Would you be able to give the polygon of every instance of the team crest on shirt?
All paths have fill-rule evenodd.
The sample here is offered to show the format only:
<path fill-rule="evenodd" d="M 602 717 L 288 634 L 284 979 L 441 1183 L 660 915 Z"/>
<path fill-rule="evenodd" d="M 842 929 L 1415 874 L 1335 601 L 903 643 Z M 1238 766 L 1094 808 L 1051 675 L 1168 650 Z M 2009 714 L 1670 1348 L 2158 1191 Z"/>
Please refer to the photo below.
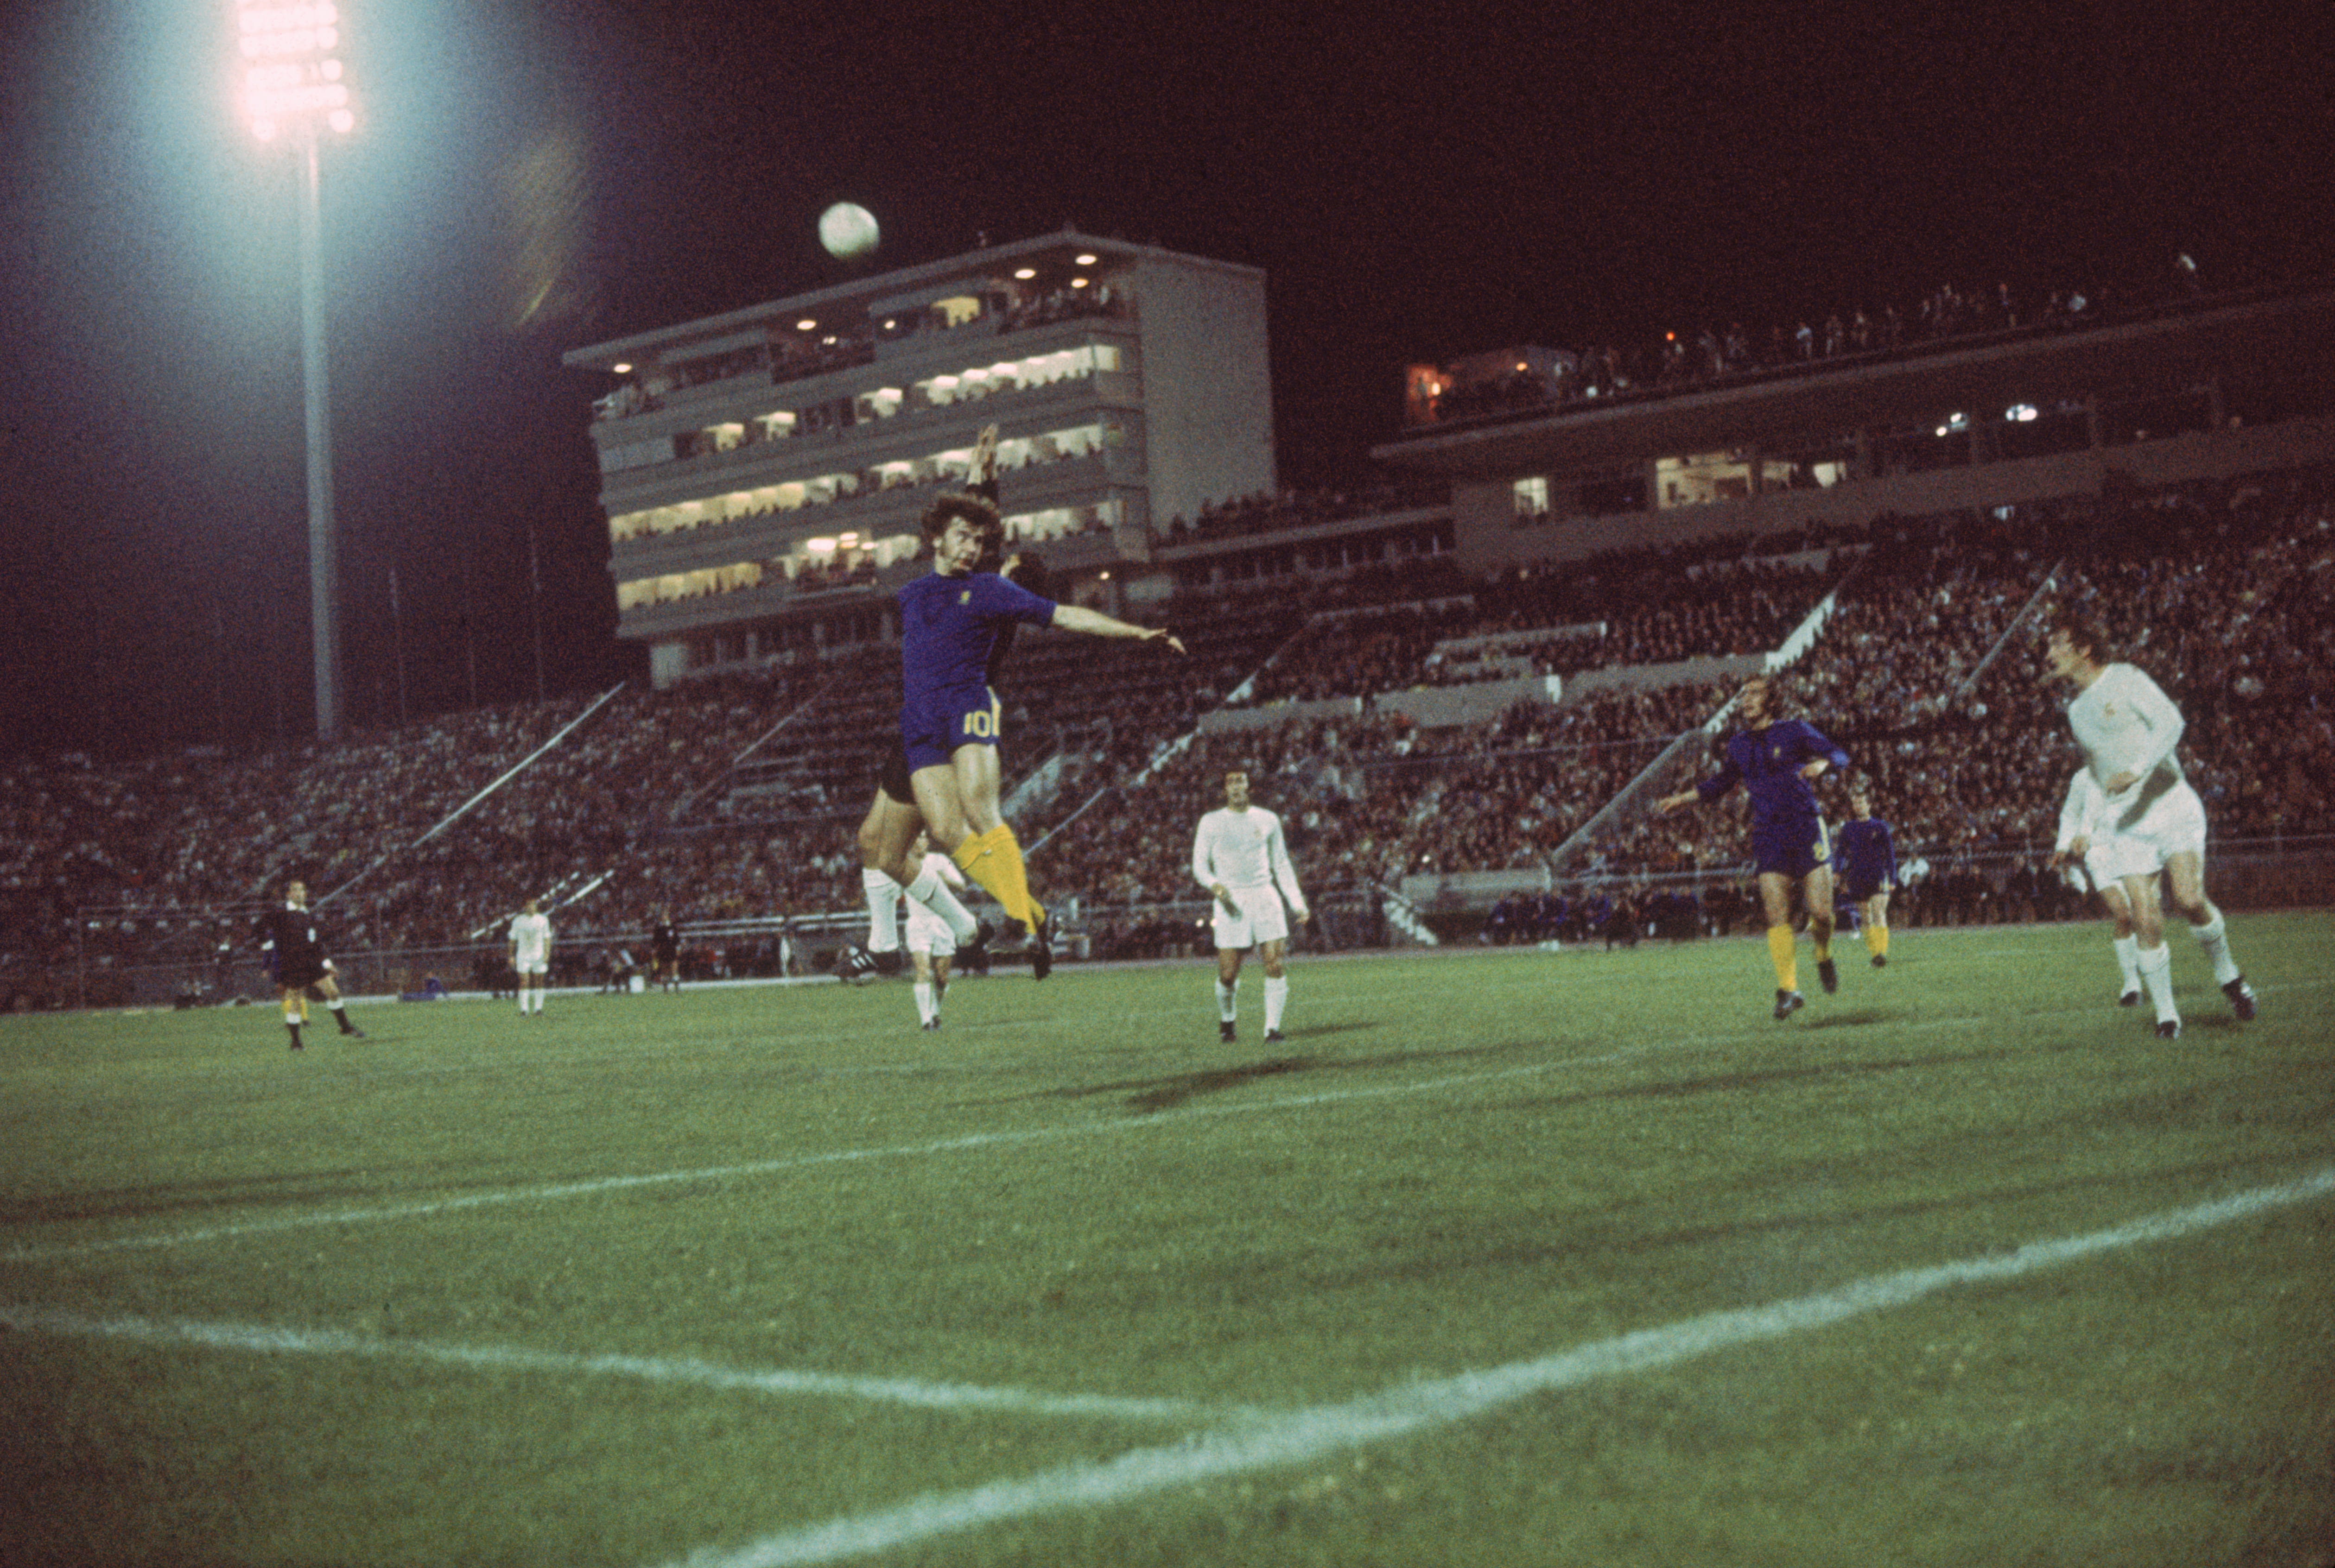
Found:
<path fill-rule="evenodd" d="M 969 604 L 971 591 L 967 588 L 960 591 L 959 602 L 960 605 Z"/>

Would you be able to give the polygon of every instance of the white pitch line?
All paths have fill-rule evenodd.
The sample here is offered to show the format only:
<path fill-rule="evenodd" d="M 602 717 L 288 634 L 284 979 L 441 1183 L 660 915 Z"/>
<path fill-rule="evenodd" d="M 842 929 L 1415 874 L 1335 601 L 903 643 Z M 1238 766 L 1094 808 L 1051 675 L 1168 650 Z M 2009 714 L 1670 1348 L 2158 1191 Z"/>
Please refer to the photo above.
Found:
<path fill-rule="evenodd" d="M 1237 1104 L 1211 1104 L 1090 1124 L 973 1135 L 918 1144 L 852 1149 L 724 1166 L 603 1177 L 544 1186 L 509 1189 L 448 1199 L 317 1213 L 197 1230 L 37 1246 L 12 1246 L 0 1261 L 34 1262 L 114 1251 L 164 1248 L 320 1227 L 414 1219 L 528 1202 L 561 1200 L 644 1187 L 755 1177 L 832 1164 L 931 1156 L 991 1147 L 1007 1147 L 1162 1128 L 1175 1118 L 1264 1114 L 1293 1108 L 1421 1094 L 1584 1067 L 1608 1066 L 1652 1055 L 1681 1053 L 1769 1033 L 1762 1030 L 1702 1036 L 1612 1052 L 1388 1086 L 1322 1091 Z M 1960 1027 L 1968 1018 L 1957 1015 L 1923 1020 L 1903 1026 L 1915 1030 Z M 2096 1012 L 2096 1008 L 2069 1007 L 2048 1011 L 2066 1014 Z"/>
<path fill-rule="evenodd" d="M 715 1389 L 793 1396 L 825 1396 L 946 1410 L 1172 1422 L 1185 1424 L 1254 1418 L 1253 1408 L 1213 1406 L 1193 1401 L 1075 1394 L 1059 1395 L 1011 1388 L 773 1370 L 737 1369 L 697 1360 L 574 1354 L 515 1348 L 379 1339 L 341 1331 L 120 1316 L 100 1317 L 47 1308 L 0 1304 L 0 1323 L 20 1331 L 199 1347 L 247 1353 L 367 1358 L 419 1361 L 459 1368 L 615 1378 Z"/>
<path fill-rule="evenodd" d="M 740 1549 L 704 1548 L 680 1561 L 680 1568 L 774 1568 L 858 1557 L 1001 1522 L 1077 1508 L 1108 1507 L 1169 1489 L 1265 1468 L 1285 1466 L 1453 1425 L 1532 1395 L 1571 1389 L 1599 1379 L 1672 1366 L 1733 1347 L 1794 1335 L 1914 1302 L 1952 1287 L 2017 1278 L 2127 1247 L 2175 1239 L 2335 1193 L 2335 1168 L 2297 1180 L 2146 1217 L 2088 1234 L 2030 1244 L 2016 1250 L 1853 1282 L 1836 1290 L 1752 1308 L 1710 1313 L 1530 1360 L 1452 1377 L 1128 1453 L 1099 1464 L 1075 1465 L 953 1493 L 929 1494 L 890 1508 L 768 1535 Z"/>
<path fill-rule="evenodd" d="M 1186 1108 L 1172 1116 L 1154 1114 L 1088 1124 L 970 1135 L 917 1144 L 841 1150 L 718 1166 L 627 1175 L 372 1208 L 332 1211 L 189 1231 L 11 1249 L 4 1255 L 6 1262 L 33 1262 L 120 1250 L 170 1247 L 325 1226 L 420 1218 L 519 1203 L 572 1198 L 653 1186 L 738 1179 L 835 1164 L 937 1155 L 999 1146 L 1011 1146 L 1163 1128 L 1183 1116 L 1247 1115 L 1344 1101 L 1411 1095 L 1548 1072 L 1566 1068 L 1609 1064 L 1646 1053 L 1641 1050 L 1585 1059 L 1579 1058 L 1400 1085 L 1327 1091 L 1235 1106 L 1216 1105 Z"/>

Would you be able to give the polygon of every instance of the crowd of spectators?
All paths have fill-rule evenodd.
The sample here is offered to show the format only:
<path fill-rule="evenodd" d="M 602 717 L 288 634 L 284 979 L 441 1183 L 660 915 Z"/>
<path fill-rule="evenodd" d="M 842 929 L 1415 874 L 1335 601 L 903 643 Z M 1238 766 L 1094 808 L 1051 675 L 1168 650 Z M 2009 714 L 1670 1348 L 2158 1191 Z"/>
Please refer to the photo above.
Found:
<path fill-rule="evenodd" d="M 1846 306 L 1752 331 L 1739 322 L 1683 333 L 1671 330 L 1625 344 L 1591 346 L 1558 356 L 1552 373 L 1514 367 L 1474 379 L 1455 379 L 1431 398 L 1414 402 L 1414 417 L 1435 422 L 1458 421 L 1523 411 L 1595 406 L 1620 397 L 1664 395 L 1724 381 L 1796 373 L 1823 363 L 1925 352 L 1945 344 L 2020 331 L 2062 331 L 2111 323 L 2199 295 L 2195 269 L 2178 265 L 2146 284 L 2062 286 L 2037 299 L 2021 299 L 2007 282 L 1974 288 L 1947 283 L 1905 305 Z"/>
<path fill-rule="evenodd" d="M 1204 503 L 1192 521 L 1175 515 L 1164 529 L 1154 528 L 1149 537 L 1154 547 L 1172 547 L 1186 544 L 1274 534 L 1405 510 L 1449 505 L 1449 488 L 1440 481 L 1379 479 L 1361 486 L 1303 490 L 1290 489 Z"/>
<path fill-rule="evenodd" d="M 1168 941 L 1191 900 L 1190 830 L 1234 766 L 1284 819 L 1309 891 L 1371 890 L 1410 875 L 1502 870 L 1592 880 L 1642 913 L 1678 879 L 1738 884 L 1746 852 L 1739 808 L 1654 818 L 1642 799 L 1711 766 L 1702 728 L 1732 694 L 1725 683 L 1603 683 L 1561 703 L 1523 702 L 1489 722 L 1431 729 L 1364 701 L 1335 717 L 1209 731 L 1199 721 L 1259 671 L 1302 670 L 1284 689 L 1359 698 L 1426 680 L 1439 640 L 1537 633 L 1594 621 L 1602 654 L 1622 667 L 1768 646 L 1827 591 L 1835 611 L 1783 682 L 1789 704 L 1842 743 L 1896 834 L 1910 883 L 1894 913 L 1903 923 L 2069 912 L 2075 895 L 2042 870 L 2074 753 L 2039 661 L 2040 609 L 2055 602 L 2097 611 L 2188 717 L 2182 755 L 2220 842 L 2335 831 L 2335 480 L 2315 470 L 2187 489 L 1875 522 L 1854 548 L 1784 565 L 1729 556 L 1738 544 L 1610 557 L 1574 575 L 1478 583 L 1462 606 L 1420 601 L 1293 639 L 1259 595 L 1187 596 L 1156 608 L 1188 635 L 1192 659 L 1033 633 L 1017 651 L 1006 682 L 1017 770 L 1042 769 L 1016 815 L 1040 888 L 1080 900 L 1119 941 Z M 395 733 L 254 758 L 184 754 L 109 766 L 77 757 L 0 765 L 0 963 L 43 963 L 65 949 L 205 957 L 296 871 L 325 893 L 347 945 L 425 949 L 494 930 L 528 894 L 593 889 L 558 918 L 580 940 L 636 932 L 663 908 L 684 923 L 847 911 L 859 903 L 855 827 L 896 706 L 896 655 L 867 648 L 845 657 L 623 693 L 586 717 L 587 698 L 447 716 Z M 460 817 L 453 813 L 580 718 L 571 733 Z M 1703 926 L 1731 917 L 1724 898 L 1702 905 Z"/>

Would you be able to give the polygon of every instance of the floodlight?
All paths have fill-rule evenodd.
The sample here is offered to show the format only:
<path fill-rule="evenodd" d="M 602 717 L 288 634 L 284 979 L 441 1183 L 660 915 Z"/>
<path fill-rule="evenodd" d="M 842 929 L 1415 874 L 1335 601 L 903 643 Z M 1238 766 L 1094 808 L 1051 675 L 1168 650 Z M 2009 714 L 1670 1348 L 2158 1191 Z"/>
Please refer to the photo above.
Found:
<path fill-rule="evenodd" d="M 341 43 L 338 8 L 331 4 L 296 5 L 266 4 L 264 0 L 237 0 L 237 49 L 246 64 L 242 86 L 242 110 L 256 136 L 267 140 L 282 131 L 325 127 L 343 134 L 354 129 L 354 116 L 344 65 L 336 53 Z"/>

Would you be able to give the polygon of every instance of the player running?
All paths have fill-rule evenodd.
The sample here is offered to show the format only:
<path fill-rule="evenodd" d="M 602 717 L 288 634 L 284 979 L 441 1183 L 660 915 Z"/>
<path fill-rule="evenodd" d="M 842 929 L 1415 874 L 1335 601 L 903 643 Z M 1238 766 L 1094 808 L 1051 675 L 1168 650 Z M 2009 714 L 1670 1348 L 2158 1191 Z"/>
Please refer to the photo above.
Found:
<path fill-rule="evenodd" d="M 1797 986 L 1791 899 L 1795 886 L 1802 891 L 1822 986 L 1827 993 L 1837 991 L 1837 971 L 1830 954 L 1833 901 L 1826 829 L 1812 783 L 1827 769 L 1846 768 L 1847 755 L 1806 721 L 1774 718 L 1771 682 L 1762 674 L 1746 682 L 1736 702 L 1745 728 L 1728 739 L 1721 769 L 1689 790 L 1665 797 L 1657 805 L 1662 813 L 1720 799 L 1740 782 L 1750 796 L 1755 868 L 1777 986 L 1773 1016 L 1780 1021 L 1806 1004 Z"/>
<path fill-rule="evenodd" d="M 1193 874 L 1214 899 L 1213 927 L 1218 960 L 1216 991 L 1222 1041 L 1236 1040 L 1236 986 L 1245 951 L 1254 944 L 1264 970 L 1264 1040 L 1276 1043 L 1285 1039 L 1280 1028 L 1289 990 L 1284 963 L 1290 918 L 1303 925 L 1311 915 L 1300 889 L 1277 814 L 1251 803 L 1247 773 L 1236 769 L 1224 775 L 1224 807 L 1206 813 L 1197 824 L 1193 856 Z"/>
<path fill-rule="evenodd" d="M 2067 716 L 2106 801 L 2105 837 L 2093 840 L 2103 868 L 2123 885 L 2133 921 L 2139 975 L 2156 1012 L 2156 1035 L 2177 1040 L 2181 1028 L 2155 877 L 2162 870 L 2170 901 L 2187 921 L 2214 969 L 2214 979 L 2242 1021 L 2255 1017 L 2257 1000 L 2230 953 L 2224 919 L 2204 893 L 2203 866 L 2206 826 L 2202 802 L 2185 779 L 2175 753 L 2185 723 L 2177 707 L 2142 670 L 2111 660 L 2111 646 L 2098 627 L 2073 615 L 2063 615 L 2046 639 L 2046 663 L 2050 675 L 2072 682 L 2078 688 Z"/>

